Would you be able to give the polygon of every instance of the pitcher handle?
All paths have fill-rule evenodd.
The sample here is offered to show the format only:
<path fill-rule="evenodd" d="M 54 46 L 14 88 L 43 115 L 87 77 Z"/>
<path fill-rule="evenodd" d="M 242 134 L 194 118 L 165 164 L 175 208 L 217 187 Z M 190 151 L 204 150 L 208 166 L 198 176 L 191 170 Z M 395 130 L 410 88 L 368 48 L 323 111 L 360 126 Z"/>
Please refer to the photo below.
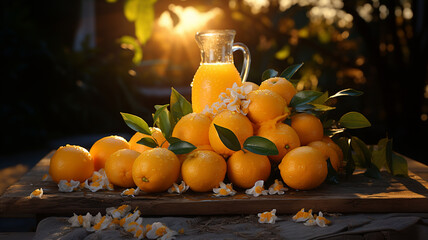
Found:
<path fill-rule="evenodd" d="M 239 42 L 235 42 L 232 47 L 232 51 L 234 52 L 237 50 L 241 50 L 243 53 L 243 64 L 240 76 L 241 76 L 242 82 L 243 84 L 247 79 L 248 75 L 251 61 L 250 52 L 248 48 L 245 44 Z"/>

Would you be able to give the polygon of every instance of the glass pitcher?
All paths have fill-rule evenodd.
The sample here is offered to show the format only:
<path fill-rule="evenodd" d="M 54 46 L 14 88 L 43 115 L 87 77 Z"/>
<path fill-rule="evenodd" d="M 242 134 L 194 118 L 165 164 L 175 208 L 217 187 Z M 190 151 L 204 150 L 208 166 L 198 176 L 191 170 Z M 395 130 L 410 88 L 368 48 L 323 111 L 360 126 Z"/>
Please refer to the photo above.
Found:
<path fill-rule="evenodd" d="M 209 31 L 198 32 L 195 37 L 201 52 L 201 62 L 199 67 L 194 76 L 192 84 L 192 106 L 194 112 L 201 112 L 207 107 L 211 107 L 212 104 L 219 101 L 219 95 L 227 89 L 232 87 L 235 82 L 239 87 L 245 82 L 248 76 L 250 61 L 250 53 L 247 47 L 241 43 L 233 43 L 236 32 L 233 30 L 207 30 Z M 233 57 L 233 53 L 237 50 L 241 50 L 244 56 L 243 65 L 240 75 L 234 64 Z"/>

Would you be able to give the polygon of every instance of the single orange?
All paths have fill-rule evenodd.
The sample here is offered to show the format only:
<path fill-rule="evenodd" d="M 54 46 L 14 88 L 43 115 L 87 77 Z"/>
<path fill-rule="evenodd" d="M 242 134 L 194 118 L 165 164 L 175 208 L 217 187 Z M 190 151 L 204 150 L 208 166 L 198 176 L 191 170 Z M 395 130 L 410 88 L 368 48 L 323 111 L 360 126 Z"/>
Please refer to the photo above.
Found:
<path fill-rule="evenodd" d="M 281 122 L 276 123 L 272 122 L 263 123 L 257 131 L 257 135 L 268 139 L 273 142 L 276 146 L 278 150 L 278 155 L 269 156 L 270 159 L 277 163 L 279 163 L 286 154 L 293 149 L 300 146 L 300 140 L 295 130 L 288 125 Z"/>
<path fill-rule="evenodd" d="M 176 124 L 172 133 L 172 137 L 176 137 L 184 141 L 191 143 L 196 146 L 210 146 L 209 137 L 209 128 L 211 123 L 211 119 L 207 116 L 201 113 L 191 113 L 182 117 Z"/>
<path fill-rule="evenodd" d="M 123 137 L 117 136 L 109 136 L 102 138 L 97 141 L 94 143 L 89 151 L 94 160 L 94 167 L 97 172 L 100 168 L 104 168 L 105 163 L 111 154 L 121 149 L 129 149 L 129 144 Z"/>
<path fill-rule="evenodd" d="M 225 177 L 227 169 L 227 164 L 223 157 L 215 152 L 211 151 L 203 150 L 195 151 L 188 155 L 184 161 L 182 165 L 181 171 L 182 177 L 185 183 L 189 185 L 190 189 L 196 192 L 205 192 L 212 191 L 213 188 L 219 187 L 219 183 L 223 181 Z"/>
<path fill-rule="evenodd" d="M 151 127 L 150 129 L 152 133 L 152 136 L 137 132 L 133 135 L 129 141 L 130 147 L 130 149 L 137 151 L 141 153 L 152 148 L 149 147 L 142 144 L 136 143 L 143 138 L 148 137 L 154 139 L 155 139 L 159 146 L 160 146 L 164 148 L 168 148 L 169 144 L 166 140 L 161 131 L 159 128 Z"/>
<path fill-rule="evenodd" d="M 333 167 L 338 172 L 341 166 L 341 162 L 339 159 L 337 152 L 325 142 L 323 141 L 314 141 L 306 145 L 315 148 L 321 152 L 328 158 L 330 158 L 330 161 Z"/>
<path fill-rule="evenodd" d="M 341 148 L 328 136 L 324 136 L 322 140 L 322 141 L 327 143 L 328 145 L 329 146 L 335 150 L 339 158 L 339 161 L 342 162 L 343 160 L 343 152 Z"/>
<path fill-rule="evenodd" d="M 260 91 L 260 89 L 255 91 L 250 92 L 247 96 L 247 98 L 250 102 L 248 108 L 248 117 L 253 123 L 260 124 L 269 120 L 272 120 L 284 115 L 284 114 L 288 113 L 288 110 L 286 102 L 280 95 L 270 90 L 265 89 Z"/>
<path fill-rule="evenodd" d="M 255 84 L 257 83 L 251 82 L 245 82 L 242 84 L 245 88 L 245 86 L 251 86 L 251 91 L 254 91 L 259 89 L 259 85 Z"/>
<path fill-rule="evenodd" d="M 280 77 L 273 77 L 275 78 L 271 78 L 264 81 L 260 84 L 260 90 L 265 89 L 267 89 L 275 92 L 285 99 L 286 101 L 287 105 L 289 105 L 291 100 L 293 97 L 297 92 L 297 91 L 291 82 L 284 78 Z"/>
<path fill-rule="evenodd" d="M 266 181 L 269 177 L 271 170 L 271 165 L 269 160 L 267 156 L 259 155 L 251 152 L 237 151 L 228 159 L 227 164 L 227 171 L 228 179 L 235 185 L 242 188 L 249 188 L 253 187 L 255 183 L 259 180 Z"/>
<path fill-rule="evenodd" d="M 161 192 L 165 191 L 172 186 L 174 182 L 178 179 L 180 171 L 180 162 L 176 155 L 172 152 L 167 149 L 163 148 L 154 148 L 143 152 L 140 154 L 134 162 L 132 169 L 132 176 L 135 184 L 143 191 L 148 193 Z"/>
<path fill-rule="evenodd" d="M 94 162 L 92 157 L 88 151 L 84 148 L 79 146 L 73 145 L 66 145 L 58 148 L 50 160 L 49 173 L 53 180 L 57 183 L 61 180 L 65 180 L 69 181 L 71 180 L 83 182 L 92 176 L 94 169 Z"/>
<path fill-rule="evenodd" d="M 297 133 L 299 137 L 301 145 L 306 145 L 311 142 L 315 141 L 322 140 L 324 132 L 323 126 L 320 120 L 315 116 L 311 114 L 307 113 L 299 113 L 291 117 L 291 126 Z"/>
<path fill-rule="evenodd" d="M 132 176 L 132 167 L 135 160 L 140 154 L 140 153 L 134 150 L 128 149 L 121 149 L 111 154 L 105 164 L 105 170 L 107 177 L 111 183 L 117 186 L 128 188 L 135 186 Z"/>
<path fill-rule="evenodd" d="M 249 137 L 253 135 L 253 128 L 252 124 L 249 119 L 245 116 L 239 113 L 226 110 L 216 116 L 211 123 L 209 130 L 209 136 L 210 144 L 214 151 L 220 154 L 226 156 L 231 156 L 234 152 L 226 147 L 221 140 L 218 134 L 214 125 L 215 124 L 222 127 L 226 128 L 232 131 L 237 137 L 242 147 L 245 140 Z"/>
<path fill-rule="evenodd" d="M 322 184 L 326 178 L 328 172 L 326 158 L 320 151 L 312 147 L 306 146 L 302 146 L 292 150 L 285 155 L 279 166 L 280 173 L 283 180 L 289 187 L 299 190 L 307 190 L 315 188 Z"/>

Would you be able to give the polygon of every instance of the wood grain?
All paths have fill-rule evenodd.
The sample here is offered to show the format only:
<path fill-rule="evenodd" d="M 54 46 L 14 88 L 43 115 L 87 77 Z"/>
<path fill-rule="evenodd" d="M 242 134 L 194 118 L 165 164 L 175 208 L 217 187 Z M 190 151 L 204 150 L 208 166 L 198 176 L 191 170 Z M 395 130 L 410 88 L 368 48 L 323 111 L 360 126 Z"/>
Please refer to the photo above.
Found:
<path fill-rule="evenodd" d="M 134 197 L 121 197 L 120 193 L 123 189 L 119 188 L 114 191 L 101 191 L 94 193 L 87 190 L 69 193 L 60 193 L 56 184 L 52 181 L 42 182 L 41 177 L 48 172 L 50 157 L 54 154 L 51 152 L 15 184 L 9 187 L 0 198 L 0 217 L 15 217 L 33 215 L 58 215 L 69 216 L 74 213 L 81 214 L 88 212 L 95 214 L 99 212 L 105 214 L 105 208 L 124 204 L 128 204 L 141 210 L 144 215 L 217 215 L 240 214 L 253 214 L 276 208 L 279 214 L 294 213 L 303 208 L 334 213 L 391 212 L 428 212 L 428 183 L 413 172 L 409 172 L 410 178 L 394 177 L 382 171 L 382 179 L 373 179 L 365 177 L 362 173 L 358 173 L 336 185 L 324 184 L 312 191 L 298 191 L 290 190 L 284 195 L 275 195 L 255 197 L 246 195 L 242 189 L 238 190 L 238 194 L 232 197 L 217 198 L 210 193 L 199 193 L 187 192 L 181 195 L 164 193 L 158 194 L 144 194 Z M 428 173 L 428 166 L 416 164 L 413 160 L 406 158 L 409 162 L 409 169 L 416 170 L 422 173 Z M 44 194 L 42 199 L 30 199 L 29 195 L 35 188 L 44 188 Z"/>

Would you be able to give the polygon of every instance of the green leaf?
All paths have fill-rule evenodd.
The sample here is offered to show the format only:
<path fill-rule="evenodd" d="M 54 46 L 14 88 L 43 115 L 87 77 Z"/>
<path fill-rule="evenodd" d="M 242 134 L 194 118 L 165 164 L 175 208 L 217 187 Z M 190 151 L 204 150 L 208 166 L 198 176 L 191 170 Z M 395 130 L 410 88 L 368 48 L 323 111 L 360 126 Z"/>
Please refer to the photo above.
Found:
<path fill-rule="evenodd" d="M 333 98 L 344 96 L 359 96 L 363 94 L 363 92 L 361 91 L 355 90 L 351 88 L 347 88 L 349 89 L 345 89 L 340 91 L 333 95 L 329 97 L 330 99 Z"/>
<path fill-rule="evenodd" d="M 366 168 L 368 168 L 371 164 L 371 155 L 372 155 L 368 147 L 363 141 L 358 138 L 353 136 L 351 139 L 351 146 L 355 153 L 356 159 L 354 159 L 357 167 Z"/>
<path fill-rule="evenodd" d="M 365 116 L 360 113 L 356 112 L 349 112 L 345 114 L 340 118 L 339 123 L 340 126 L 343 127 L 350 129 L 355 129 L 369 127 L 371 126 L 371 124 L 367 119 Z"/>
<path fill-rule="evenodd" d="M 176 154 L 185 154 L 189 153 L 197 148 L 196 147 L 196 146 L 188 142 L 179 140 L 181 141 L 176 141 L 170 144 L 168 148 L 171 151 Z"/>
<path fill-rule="evenodd" d="M 155 105 L 155 107 L 156 111 L 153 117 L 153 120 L 156 126 L 161 129 L 162 133 L 167 140 L 170 136 L 171 138 L 172 131 L 169 114 L 169 112 L 167 108 L 169 105 L 170 104 L 166 104 L 164 105 Z"/>
<path fill-rule="evenodd" d="M 138 6 L 142 0 L 126 0 L 126 1 L 124 5 L 124 14 L 127 20 L 131 22 L 135 21 L 137 19 L 138 11 Z"/>
<path fill-rule="evenodd" d="M 295 94 L 290 102 L 290 106 L 294 108 L 298 106 L 299 105 L 301 105 L 312 102 L 313 101 L 322 95 L 323 95 L 323 93 L 318 91 L 306 90 L 302 90 L 304 91 L 300 91 Z"/>
<path fill-rule="evenodd" d="M 303 66 L 303 63 L 299 63 L 301 64 L 295 64 L 288 67 L 280 74 L 280 77 L 282 77 L 288 80 L 292 78 L 295 73 Z"/>
<path fill-rule="evenodd" d="M 262 81 L 264 81 L 270 78 L 276 77 L 278 73 L 276 70 L 272 69 L 268 69 L 264 71 L 262 75 Z"/>
<path fill-rule="evenodd" d="M 225 146 L 229 149 L 233 151 L 237 151 L 241 150 L 241 146 L 239 141 L 235 134 L 230 130 L 226 128 L 214 124 L 216 130 L 220 139 Z"/>
<path fill-rule="evenodd" d="M 145 145 L 146 146 L 152 148 L 158 147 L 159 145 L 153 138 L 147 137 L 145 137 L 136 142 L 139 144 Z"/>
<path fill-rule="evenodd" d="M 275 144 L 268 139 L 263 137 L 257 136 L 251 136 L 245 140 L 244 145 L 243 143 L 243 148 L 253 153 L 261 155 L 275 155 L 279 154 L 278 150 Z"/>
<path fill-rule="evenodd" d="M 191 103 L 183 96 L 177 91 L 173 88 L 171 88 L 170 104 L 170 108 L 171 120 L 172 118 L 171 125 L 173 129 L 175 125 L 183 116 L 193 112 Z"/>
<path fill-rule="evenodd" d="M 339 183 L 338 178 L 338 174 L 336 170 L 334 168 L 331 163 L 330 158 L 329 159 L 328 157 L 327 162 L 328 173 L 325 181 L 328 183 L 337 184 Z"/>
<path fill-rule="evenodd" d="M 356 168 L 355 163 L 352 157 L 351 146 L 351 139 L 350 139 L 346 137 L 340 137 L 340 138 L 335 141 L 335 142 L 342 150 L 344 157 L 344 162 L 346 162 L 345 169 L 346 176 L 348 177 L 352 175 Z"/>
<path fill-rule="evenodd" d="M 152 30 L 154 23 L 154 16 L 155 16 L 153 3 L 151 1 L 143 0 L 137 0 L 141 3 L 138 4 L 138 11 L 135 22 L 135 33 L 137 38 L 140 42 L 141 44 L 145 44 L 150 37 L 151 36 Z"/>
<path fill-rule="evenodd" d="M 181 139 L 174 137 L 170 137 L 166 139 L 170 144 L 177 142 L 182 141 Z"/>
<path fill-rule="evenodd" d="M 148 135 L 151 135 L 151 133 L 150 129 L 148 125 L 144 120 L 137 116 L 130 114 L 121 112 L 122 117 L 127 125 L 132 129 L 135 131 Z"/>
<path fill-rule="evenodd" d="M 316 111 L 326 112 L 327 111 L 333 110 L 336 108 L 334 107 L 333 107 L 321 104 L 316 104 L 312 103 L 310 104 L 314 106 L 313 110 L 314 109 Z"/>
<path fill-rule="evenodd" d="M 323 104 L 327 101 L 329 97 L 328 95 L 328 91 L 325 91 L 323 94 L 311 102 L 313 104 Z"/>
<path fill-rule="evenodd" d="M 122 36 L 119 40 L 120 43 L 122 44 L 126 44 L 127 48 L 133 51 L 134 53 L 133 60 L 132 58 L 133 63 L 137 65 L 138 64 L 141 62 L 143 56 L 143 52 L 140 44 L 139 44 L 137 39 L 131 36 Z"/>
<path fill-rule="evenodd" d="M 380 140 L 379 139 L 377 146 L 373 149 L 371 161 L 380 171 L 384 166 L 388 168 L 387 163 L 387 159 L 386 152 L 387 144 L 389 140 L 390 139 L 384 138 Z"/>
<path fill-rule="evenodd" d="M 370 164 L 370 165 L 365 172 L 364 175 L 371 178 L 380 179 L 381 177 L 380 171 L 377 167 L 376 165 L 372 164 Z"/>
<path fill-rule="evenodd" d="M 394 153 L 392 153 L 392 174 L 395 176 L 401 176 L 408 177 L 408 167 L 406 159 L 403 157 Z"/>

